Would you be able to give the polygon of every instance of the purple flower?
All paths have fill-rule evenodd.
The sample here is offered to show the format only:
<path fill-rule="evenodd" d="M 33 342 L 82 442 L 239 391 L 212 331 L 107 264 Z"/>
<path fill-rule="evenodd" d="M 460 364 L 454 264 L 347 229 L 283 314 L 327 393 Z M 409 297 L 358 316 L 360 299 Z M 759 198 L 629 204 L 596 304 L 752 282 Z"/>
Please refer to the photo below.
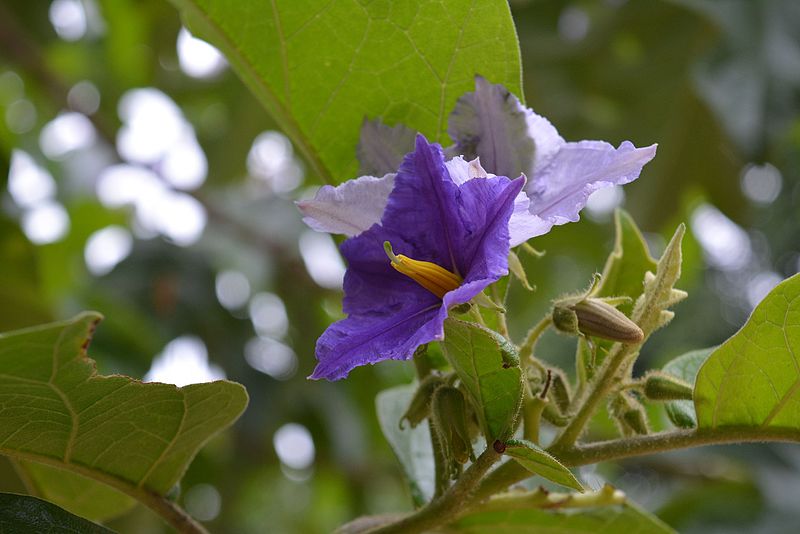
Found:
<path fill-rule="evenodd" d="M 339 187 L 323 189 L 317 199 L 298 204 L 315 227 L 356 235 L 342 243 L 341 251 L 349 264 L 344 283 L 345 294 L 343 308 L 348 317 L 331 325 L 318 340 L 316 350 L 318 364 L 311 378 L 341 379 L 356 366 L 392 359 L 409 360 L 417 346 L 443 338 L 443 323 L 450 307 L 467 302 L 489 285 L 508 273 L 509 232 L 508 225 L 516 198 L 525 182 L 523 177 L 512 180 L 501 175 L 458 183 L 452 178 L 439 145 L 429 143 L 421 134 L 416 139 L 416 150 L 406 156 L 397 174 L 382 178 L 364 177 Z M 380 223 L 365 228 L 364 219 L 353 218 L 354 214 L 364 215 L 354 205 L 382 212 Z M 387 183 L 394 185 L 387 197 L 382 194 Z M 352 192 L 358 190 L 359 201 L 352 201 Z"/>
<path fill-rule="evenodd" d="M 450 117 L 448 131 L 456 144 L 446 151 L 454 157 L 446 163 L 451 178 L 461 184 L 473 178 L 497 175 L 510 176 L 526 175 L 528 179 L 524 189 L 517 197 L 509 224 L 511 246 L 516 246 L 531 238 L 548 233 L 553 226 L 576 221 L 590 194 L 601 188 L 625 184 L 637 179 L 643 167 L 656 155 L 656 145 L 638 149 L 626 140 L 617 148 L 603 141 L 566 142 L 548 121 L 522 105 L 517 98 L 500 85 L 493 85 L 476 76 L 476 90 L 461 97 Z M 298 202 L 307 224 L 319 231 L 355 235 L 379 221 L 394 181 L 394 174 L 390 173 L 380 178 L 365 176 L 336 187 L 324 186 L 314 199 Z M 374 163 L 366 167 L 378 171 L 390 171 L 382 162 L 393 161 L 392 143 L 405 143 L 408 131 L 367 122 L 360 149 L 361 161 Z"/>

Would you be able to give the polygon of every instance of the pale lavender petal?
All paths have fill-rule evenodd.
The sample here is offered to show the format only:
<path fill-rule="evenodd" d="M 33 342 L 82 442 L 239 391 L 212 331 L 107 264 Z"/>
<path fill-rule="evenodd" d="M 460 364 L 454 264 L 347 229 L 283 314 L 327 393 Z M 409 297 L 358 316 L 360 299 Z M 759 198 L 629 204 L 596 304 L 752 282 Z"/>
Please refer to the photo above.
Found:
<path fill-rule="evenodd" d="M 445 166 L 453 182 L 460 185 L 473 178 L 484 178 L 490 176 L 482 166 L 478 157 L 468 162 L 461 156 L 457 156 L 445 162 Z"/>
<path fill-rule="evenodd" d="M 327 185 L 320 188 L 314 199 L 300 200 L 296 204 L 304 216 L 303 221 L 316 231 L 353 236 L 365 231 L 380 220 L 394 184 L 394 174 L 387 174 L 380 178 L 365 176 L 344 183 L 335 187 Z"/>
<path fill-rule="evenodd" d="M 529 178 L 541 171 L 547 166 L 555 154 L 557 154 L 565 143 L 565 141 L 558 133 L 554 126 L 550 123 L 548 119 L 537 114 L 530 109 L 527 109 L 527 133 L 534 141 L 536 149 L 534 157 L 532 174 L 526 174 Z"/>
<path fill-rule="evenodd" d="M 361 128 L 359 144 L 357 148 L 357 154 L 360 164 L 360 172 L 364 175 L 374 175 L 378 176 L 396 172 L 406 154 L 414 149 L 415 132 L 401 124 L 392 127 L 385 124 L 379 119 L 371 120 L 365 119 Z"/>
<path fill-rule="evenodd" d="M 452 154 L 463 154 L 468 160 L 479 156 L 485 168 L 493 174 L 511 177 L 523 174 L 529 175 L 533 173 L 534 153 L 538 148 L 528 131 L 530 110 L 526 109 L 514 95 L 501 85 L 491 84 L 481 76 L 475 76 L 476 90 L 462 96 L 457 102 L 448 120 L 448 132 L 456 145 L 448 150 Z"/>
<path fill-rule="evenodd" d="M 599 141 L 583 141 L 575 143 L 566 143 L 550 160 L 548 165 L 540 171 L 526 184 L 525 191 L 530 199 L 529 213 L 551 224 L 558 225 L 579 220 L 579 212 L 585 205 L 590 194 L 600 188 L 626 184 L 638 178 L 643 166 L 655 156 L 656 145 L 643 148 L 637 148 L 629 142 L 624 142 L 616 149 L 610 144 Z"/>
<path fill-rule="evenodd" d="M 510 246 L 515 247 L 533 237 L 545 234 L 552 228 L 554 222 L 550 222 L 530 213 L 529 208 L 530 200 L 523 190 L 515 199 L 513 212 L 509 221 L 509 226 Z"/>

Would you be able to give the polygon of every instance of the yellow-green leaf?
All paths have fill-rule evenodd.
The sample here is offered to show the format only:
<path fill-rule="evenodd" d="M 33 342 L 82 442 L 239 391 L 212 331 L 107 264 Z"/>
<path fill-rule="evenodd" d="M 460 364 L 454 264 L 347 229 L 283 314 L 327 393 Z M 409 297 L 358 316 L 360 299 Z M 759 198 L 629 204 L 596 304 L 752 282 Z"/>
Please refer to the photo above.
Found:
<path fill-rule="evenodd" d="M 699 371 L 695 385 L 694 400 L 699 429 L 711 429 L 721 427 L 757 427 L 767 429 L 778 428 L 800 430 L 800 333 L 800 275 L 795 275 L 775 287 L 755 309 L 744 327 L 712 353 Z"/>
<path fill-rule="evenodd" d="M 530 472 L 556 483 L 583 492 L 584 488 L 567 467 L 563 465 L 555 458 L 537 445 L 528 440 L 507 440 L 505 454 L 513 458 Z"/>
<path fill-rule="evenodd" d="M 360 1 L 356 0 L 173 0 L 191 31 L 220 47 L 237 72 L 325 181 L 339 183 L 357 174 L 356 148 L 363 119 L 380 117 L 387 125 L 403 124 L 428 136 L 431 141 L 446 142 L 447 118 L 459 96 L 474 89 L 474 76 L 479 73 L 492 82 L 504 84 L 514 94 L 521 95 L 521 65 L 516 35 L 507 0 Z"/>

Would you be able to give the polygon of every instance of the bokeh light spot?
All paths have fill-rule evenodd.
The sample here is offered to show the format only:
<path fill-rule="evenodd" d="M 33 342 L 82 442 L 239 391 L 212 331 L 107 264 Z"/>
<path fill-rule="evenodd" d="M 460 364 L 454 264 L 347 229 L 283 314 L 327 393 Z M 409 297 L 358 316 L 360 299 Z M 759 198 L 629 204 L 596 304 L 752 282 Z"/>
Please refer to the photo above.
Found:
<path fill-rule="evenodd" d="M 85 262 L 90 272 L 96 276 L 101 276 L 109 272 L 129 255 L 133 246 L 133 237 L 127 229 L 120 226 L 109 226 L 93 233 L 87 240 L 84 251 Z"/>

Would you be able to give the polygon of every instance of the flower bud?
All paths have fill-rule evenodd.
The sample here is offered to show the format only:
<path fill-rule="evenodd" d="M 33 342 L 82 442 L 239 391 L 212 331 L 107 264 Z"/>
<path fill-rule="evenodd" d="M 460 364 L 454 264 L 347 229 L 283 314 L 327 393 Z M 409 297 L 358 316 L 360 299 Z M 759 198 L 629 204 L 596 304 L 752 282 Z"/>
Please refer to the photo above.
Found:
<path fill-rule="evenodd" d="M 639 434 L 641 435 L 649 433 L 649 427 L 646 413 L 644 408 L 640 402 L 630 394 L 621 391 L 612 401 L 610 407 L 610 411 L 612 415 L 617 421 L 623 434 L 627 435 L 634 434 Z"/>
<path fill-rule="evenodd" d="M 567 413 L 570 407 L 571 399 L 570 387 L 567 379 L 563 372 L 559 370 L 552 370 L 552 377 L 549 392 L 549 397 L 556 405 L 561 413 Z"/>
<path fill-rule="evenodd" d="M 401 418 L 400 423 L 402 428 L 403 421 L 408 421 L 412 428 L 416 427 L 420 423 L 429 416 L 431 400 L 436 389 L 445 383 L 444 379 L 440 376 L 435 374 L 430 374 L 420 384 L 415 393 L 406 411 Z"/>
<path fill-rule="evenodd" d="M 665 401 L 672 400 L 692 400 L 693 396 L 693 389 L 691 385 L 680 379 L 666 373 L 653 372 L 646 376 L 643 390 L 645 395 L 648 399 Z"/>
<path fill-rule="evenodd" d="M 574 335 L 581 334 L 626 343 L 640 343 L 645 337 L 640 327 L 621 312 L 609 304 L 598 298 L 588 297 L 576 302 L 562 301 L 555 304 L 553 311 L 553 322 L 557 329 Z"/>
<path fill-rule="evenodd" d="M 465 464 L 473 455 L 467 420 L 467 408 L 464 396 L 458 388 L 447 386 L 443 386 L 436 389 L 431 400 L 431 415 L 435 431 L 441 444 L 445 458 L 451 465 L 451 473 L 457 472 L 460 467 L 452 464 Z"/>

